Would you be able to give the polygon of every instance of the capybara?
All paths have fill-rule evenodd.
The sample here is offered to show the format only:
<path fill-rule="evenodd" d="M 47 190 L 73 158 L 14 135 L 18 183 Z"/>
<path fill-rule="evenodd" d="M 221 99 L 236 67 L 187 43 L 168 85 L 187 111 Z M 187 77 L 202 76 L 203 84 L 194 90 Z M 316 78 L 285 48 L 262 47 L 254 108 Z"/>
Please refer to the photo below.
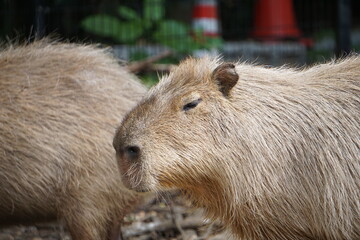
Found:
<path fill-rule="evenodd" d="M 239 239 L 360 239 L 360 57 L 352 56 L 345 59 L 315 66 L 307 69 L 269 68 L 243 63 L 227 63 L 217 59 L 188 59 L 182 63 L 148 92 L 135 108 L 126 115 L 116 134 L 113 142 L 123 180 L 126 186 L 139 192 L 181 189 L 197 207 L 204 207 L 209 217 L 221 219 Z"/>
<path fill-rule="evenodd" d="M 55 42 L 45 39 L 29 44 L 5 47 L 0 53 L 0 223 L 4 225 L 58 219 L 65 222 L 74 240 L 98 240 L 107 239 L 116 233 L 116 226 L 122 218 L 138 201 L 138 194 L 129 190 L 122 185 L 117 163 L 114 158 L 115 152 L 112 147 L 112 139 L 118 122 L 135 104 L 140 99 L 146 90 L 134 76 L 126 72 L 108 52 L 95 46 Z"/>

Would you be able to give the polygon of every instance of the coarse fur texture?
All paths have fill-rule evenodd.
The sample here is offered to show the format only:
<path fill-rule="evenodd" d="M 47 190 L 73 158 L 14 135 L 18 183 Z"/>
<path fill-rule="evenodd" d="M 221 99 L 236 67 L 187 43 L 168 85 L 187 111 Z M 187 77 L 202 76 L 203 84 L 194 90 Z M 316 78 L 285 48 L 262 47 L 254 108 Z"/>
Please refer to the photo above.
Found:
<path fill-rule="evenodd" d="M 0 51 L 0 178 L 0 224 L 33 223 L 37 221 L 60 219 L 66 223 L 73 240 L 97 240 L 110 238 L 112 229 L 139 200 L 138 194 L 127 189 L 122 184 L 111 142 L 118 120 L 140 100 L 146 90 L 134 76 L 125 71 L 107 51 L 93 46 L 54 42 L 47 39 L 24 45 L 11 45 Z"/>
<path fill-rule="evenodd" d="M 125 117 L 116 134 L 113 144 L 116 151 L 124 183 L 130 188 L 139 191 L 161 191 L 171 189 L 181 189 L 197 207 L 204 207 L 209 217 L 221 219 L 239 239 L 354 239 L 360 239 L 360 57 L 354 56 L 345 59 L 315 66 L 306 69 L 266 68 L 245 63 L 229 64 L 217 59 L 187 59 L 149 91 L 141 102 Z"/>

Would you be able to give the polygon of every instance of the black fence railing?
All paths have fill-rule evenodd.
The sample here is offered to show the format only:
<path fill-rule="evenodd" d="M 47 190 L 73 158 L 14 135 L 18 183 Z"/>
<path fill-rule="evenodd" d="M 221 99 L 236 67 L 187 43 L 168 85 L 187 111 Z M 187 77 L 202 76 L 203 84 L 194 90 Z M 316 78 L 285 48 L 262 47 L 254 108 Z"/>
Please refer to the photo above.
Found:
<path fill-rule="evenodd" d="M 45 36 L 51 34 L 73 41 L 88 41 L 121 46 L 118 52 L 127 51 L 122 48 L 133 49 L 131 54 L 120 55 L 119 57 L 132 58 L 135 54 L 137 58 L 151 54 L 156 54 L 151 50 L 143 50 L 151 45 L 157 46 L 161 52 L 163 47 L 174 48 L 187 53 L 195 49 L 216 46 L 218 53 L 230 58 L 254 59 L 273 64 L 282 64 L 289 61 L 299 64 L 321 60 L 334 56 L 335 52 L 340 53 L 360 50 L 360 33 L 356 28 L 360 22 L 360 17 L 353 13 L 360 5 L 359 1 L 341 0 L 293 0 L 293 14 L 302 37 L 291 39 L 279 39 L 269 44 L 253 37 L 256 15 L 255 6 L 259 0 L 229 0 L 217 1 L 218 15 L 222 41 L 208 44 L 208 39 L 202 39 L 196 38 L 191 30 L 192 16 L 192 10 L 196 1 L 190 0 L 127 0 L 118 1 L 84 0 L 43 0 L 23 1 L 17 0 L 9 1 L 1 0 L 0 5 L 0 39 L 24 38 Z"/>

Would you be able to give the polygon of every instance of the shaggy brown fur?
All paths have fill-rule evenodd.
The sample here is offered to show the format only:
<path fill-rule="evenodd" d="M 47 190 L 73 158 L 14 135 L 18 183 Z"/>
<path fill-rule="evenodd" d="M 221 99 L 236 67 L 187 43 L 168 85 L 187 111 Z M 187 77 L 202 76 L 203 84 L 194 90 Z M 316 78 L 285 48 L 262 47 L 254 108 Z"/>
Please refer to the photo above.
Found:
<path fill-rule="evenodd" d="M 124 182 L 129 187 L 138 191 L 160 191 L 170 189 L 181 189 L 197 206 L 205 208 L 210 217 L 222 219 L 239 239 L 360 239 L 360 58 L 355 56 L 338 62 L 332 62 L 301 70 L 283 68 L 272 69 L 246 64 L 220 64 L 220 60 L 202 59 L 187 59 L 167 76 L 163 77 L 158 85 L 152 88 L 138 106 L 127 115 L 118 130 L 113 143 L 117 153 Z"/>
<path fill-rule="evenodd" d="M 56 219 L 64 219 L 74 240 L 96 240 L 109 238 L 112 226 L 122 219 L 123 215 L 128 212 L 137 201 L 137 195 L 123 187 L 111 143 L 116 123 L 141 97 L 145 92 L 145 88 L 131 75 L 122 69 L 106 51 L 90 46 L 54 43 L 45 40 L 22 46 L 11 46 L 0 51 L 0 197 L 0 224 L 12 224 Z"/>

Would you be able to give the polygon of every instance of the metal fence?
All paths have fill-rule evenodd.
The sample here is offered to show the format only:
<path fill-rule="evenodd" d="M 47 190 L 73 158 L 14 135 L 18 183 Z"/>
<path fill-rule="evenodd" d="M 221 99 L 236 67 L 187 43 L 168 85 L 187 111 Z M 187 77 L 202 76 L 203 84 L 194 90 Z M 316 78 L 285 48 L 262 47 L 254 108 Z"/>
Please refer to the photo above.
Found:
<path fill-rule="evenodd" d="M 112 0 L 47 0 L 22 1 L 18 0 L 3 0 L 0 4 L 0 36 L 2 40 L 15 37 L 28 38 L 35 36 L 55 35 L 61 38 L 84 42 L 98 42 L 108 45 L 114 46 L 114 50 L 119 57 L 129 61 L 156 54 L 167 48 L 176 49 L 180 56 L 192 53 L 198 49 L 204 48 L 209 49 L 216 47 L 216 54 L 221 54 L 226 58 L 234 60 L 241 59 L 261 62 L 266 64 L 279 65 L 286 63 L 300 65 L 333 57 L 337 51 L 356 51 L 360 46 L 360 31 L 356 31 L 356 25 L 360 22 L 356 14 L 352 14 L 350 9 L 358 9 L 359 5 L 358 1 L 342 0 L 315 0 L 272 1 L 280 3 L 292 2 L 293 6 L 292 14 L 295 19 L 295 23 L 300 33 L 300 37 L 267 40 L 257 38 L 254 32 L 258 27 L 255 22 L 259 19 L 257 5 L 262 0 L 227 0 L 217 1 L 218 22 L 220 26 L 219 40 L 214 42 L 212 38 L 202 38 L 192 31 L 191 25 L 194 20 L 193 10 L 198 1 L 190 0 L 127 0 L 118 1 Z M 280 5 L 274 9 L 281 9 Z"/>

